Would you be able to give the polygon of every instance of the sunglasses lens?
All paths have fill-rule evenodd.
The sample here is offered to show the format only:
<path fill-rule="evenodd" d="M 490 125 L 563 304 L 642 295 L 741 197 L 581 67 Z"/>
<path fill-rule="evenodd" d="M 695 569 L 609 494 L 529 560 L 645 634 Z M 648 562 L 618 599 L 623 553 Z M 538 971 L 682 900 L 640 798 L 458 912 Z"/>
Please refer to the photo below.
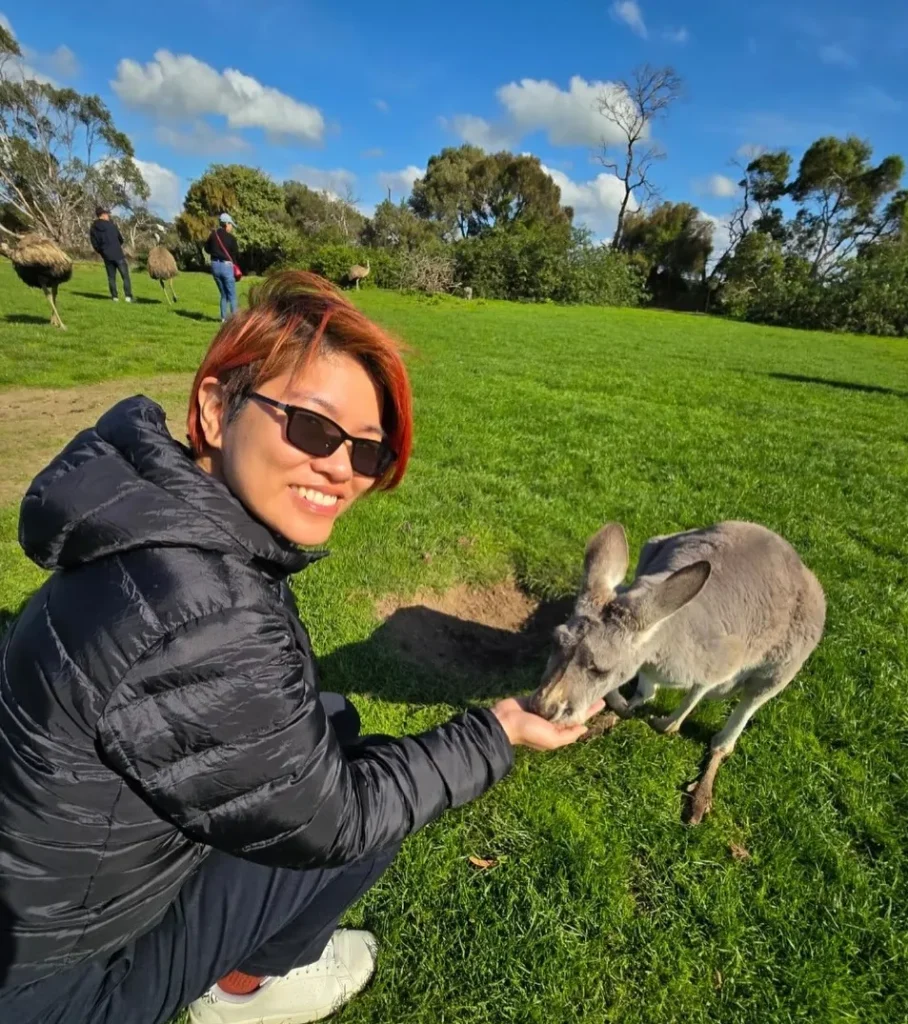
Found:
<path fill-rule="evenodd" d="M 390 450 L 383 443 L 364 440 L 354 441 L 351 461 L 354 471 L 362 475 L 375 478 L 382 475 L 390 465 L 393 458 Z"/>
<path fill-rule="evenodd" d="M 345 436 L 338 426 L 325 417 L 300 409 L 295 409 L 288 422 L 287 439 L 294 446 L 312 456 L 325 457 L 333 453 L 345 441 Z M 363 439 L 355 439 L 352 444 L 351 461 L 352 468 L 358 474 L 374 478 L 383 475 L 393 462 L 395 455 L 385 443 Z"/>
<path fill-rule="evenodd" d="M 317 415 L 302 411 L 295 411 L 288 425 L 287 437 L 291 444 L 310 455 L 322 457 L 329 455 L 335 451 L 343 441 L 343 436 L 331 422 Z"/>

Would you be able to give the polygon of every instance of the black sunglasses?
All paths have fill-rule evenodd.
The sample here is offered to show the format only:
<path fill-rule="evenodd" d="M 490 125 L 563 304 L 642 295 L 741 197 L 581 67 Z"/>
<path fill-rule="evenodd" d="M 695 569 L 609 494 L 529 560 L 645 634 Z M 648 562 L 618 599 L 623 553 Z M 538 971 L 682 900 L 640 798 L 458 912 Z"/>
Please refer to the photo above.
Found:
<path fill-rule="evenodd" d="M 318 457 L 325 457 L 333 453 L 345 442 L 351 441 L 351 467 L 358 474 L 372 478 L 381 477 L 396 460 L 397 455 L 387 443 L 370 439 L 358 438 L 349 434 L 332 419 L 308 409 L 281 402 L 253 391 L 248 397 L 284 412 L 287 417 L 286 436 L 289 443 L 307 454 Z"/>

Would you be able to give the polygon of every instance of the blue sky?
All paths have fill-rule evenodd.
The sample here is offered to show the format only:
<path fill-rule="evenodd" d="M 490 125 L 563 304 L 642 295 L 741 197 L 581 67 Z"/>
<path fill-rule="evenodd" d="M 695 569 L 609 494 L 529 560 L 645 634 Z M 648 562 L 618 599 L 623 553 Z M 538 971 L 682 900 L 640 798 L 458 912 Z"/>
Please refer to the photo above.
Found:
<path fill-rule="evenodd" d="M 871 141 L 877 156 L 908 149 L 908 6 L 901 0 L 858 5 L 831 0 L 753 3 L 707 0 L 689 4 L 662 0 L 545 3 L 462 0 L 456 5 L 418 2 L 315 4 L 274 0 L 160 0 L 154 5 L 98 0 L 88 4 L 0 2 L 1 15 L 24 47 L 28 67 L 58 82 L 101 95 L 133 142 L 161 213 L 173 214 L 189 181 L 213 161 L 253 163 L 279 179 L 293 177 L 340 194 L 348 188 L 367 211 L 388 192 L 400 199 L 432 153 L 465 140 L 535 153 L 562 186 L 563 197 L 598 234 L 607 234 L 614 218 L 616 190 L 590 155 L 601 132 L 592 108 L 597 91 L 643 62 L 672 63 L 685 81 L 685 97 L 655 133 L 668 155 L 655 174 L 666 199 L 692 201 L 719 219 L 732 207 L 727 178 L 735 174 L 728 162 L 748 146 L 787 146 L 796 157 L 818 134 L 855 133 Z"/>

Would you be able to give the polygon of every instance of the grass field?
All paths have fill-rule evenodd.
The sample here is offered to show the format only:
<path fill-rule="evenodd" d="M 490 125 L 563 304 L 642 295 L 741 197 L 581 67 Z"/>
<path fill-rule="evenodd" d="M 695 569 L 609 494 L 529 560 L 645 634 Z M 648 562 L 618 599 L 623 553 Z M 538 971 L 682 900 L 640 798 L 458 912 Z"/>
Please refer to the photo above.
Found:
<path fill-rule="evenodd" d="M 409 841 L 391 872 L 350 915 L 378 933 L 383 951 L 376 983 L 338 1018 L 345 1024 L 478 1024 L 577 1021 L 637 1024 L 825 1024 L 908 1021 L 908 346 L 903 342 L 784 331 L 653 311 L 541 307 L 412 298 L 364 290 L 361 307 L 411 343 L 418 437 L 411 474 L 399 492 L 367 501 L 336 529 L 331 556 L 294 581 L 321 660 L 325 686 L 352 694 L 369 730 L 404 733 L 441 721 L 466 702 L 532 687 L 539 662 L 454 673 L 415 667 L 389 648 L 375 611 L 377 599 L 465 583 L 482 587 L 509 578 L 538 599 L 570 594 L 578 579 L 584 541 L 607 518 L 624 522 L 635 554 L 647 536 L 727 518 L 756 519 L 788 536 L 823 582 L 829 600 L 828 635 L 795 684 L 760 712 L 717 779 L 715 811 L 698 830 L 681 825 L 682 785 L 696 776 L 708 737 L 727 713 L 727 704 L 701 705 L 678 738 L 659 737 L 642 721 L 623 723 L 607 736 L 552 755 L 519 754 L 514 774 L 479 803 L 444 818 Z M 216 288 L 207 277 L 180 277 L 176 311 L 158 303 L 157 285 L 139 277 L 139 305 L 104 303 L 103 271 L 81 267 L 59 300 L 67 334 L 43 326 L 44 299 L 20 285 L 3 262 L 0 281 L 0 614 L 12 615 L 41 578 L 16 547 L 16 493 L 71 434 L 117 397 L 143 389 L 179 415 L 189 376 L 215 328 Z M 498 861 L 487 871 L 470 866 L 471 854 Z"/>

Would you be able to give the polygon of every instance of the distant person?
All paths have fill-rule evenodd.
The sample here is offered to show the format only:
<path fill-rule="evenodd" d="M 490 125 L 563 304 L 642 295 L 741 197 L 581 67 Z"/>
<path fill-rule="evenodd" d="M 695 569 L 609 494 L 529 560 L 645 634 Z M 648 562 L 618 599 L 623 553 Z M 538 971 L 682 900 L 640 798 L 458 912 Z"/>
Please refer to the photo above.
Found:
<path fill-rule="evenodd" d="M 103 259 L 107 273 L 111 298 L 116 302 L 118 298 L 116 275 L 118 269 L 122 278 L 126 303 L 132 302 L 132 293 L 129 269 L 122 246 L 123 238 L 117 227 L 110 219 L 110 211 L 99 205 L 96 209 L 96 218 L 90 230 L 90 240 L 92 248 Z"/>
<path fill-rule="evenodd" d="M 230 313 L 236 313 L 238 308 L 236 288 L 236 276 L 234 268 L 239 262 L 239 248 L 234 234 L 235 224 L 231 216 L 223 212 L 219 218 L 221 227 L 212 231 L 205 245 L 205 249 L 211 257 L 212 265 L 212 272 L 220 294 L 220 310 L 222 323 L 227 319 L 229 305 Z"/>

